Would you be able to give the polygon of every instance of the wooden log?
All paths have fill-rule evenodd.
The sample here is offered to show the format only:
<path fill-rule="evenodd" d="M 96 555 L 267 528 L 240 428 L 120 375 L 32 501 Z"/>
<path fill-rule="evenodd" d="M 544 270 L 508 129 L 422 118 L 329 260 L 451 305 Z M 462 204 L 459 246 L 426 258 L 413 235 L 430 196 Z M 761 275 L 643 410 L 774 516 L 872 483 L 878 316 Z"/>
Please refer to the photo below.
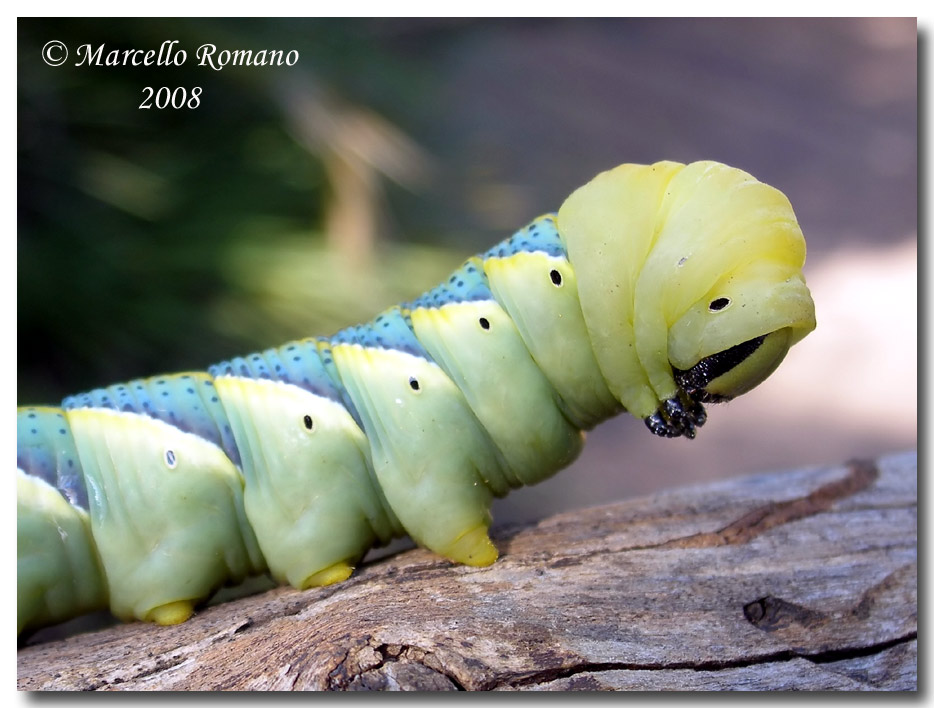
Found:
<path fill-rule="evenodd" d="M 44 690 L 132 689 L 543 690 L 647 689 L 652 690 L 917 690 L 917 456 L 914 452 L 827 468 L 815 468 L 729 480 L 554 516 L 534 525 L 497 530 L 501 560 L 484 569 L 455 566 L 423 550 L 408 551 L 365 566 L 351 579 L 336 586 L 302 592 L 285 588 L 207 608 L 183 625 L 161 628 L 136 622 L 21 649 L 18 653 L 18 688 Z"/>

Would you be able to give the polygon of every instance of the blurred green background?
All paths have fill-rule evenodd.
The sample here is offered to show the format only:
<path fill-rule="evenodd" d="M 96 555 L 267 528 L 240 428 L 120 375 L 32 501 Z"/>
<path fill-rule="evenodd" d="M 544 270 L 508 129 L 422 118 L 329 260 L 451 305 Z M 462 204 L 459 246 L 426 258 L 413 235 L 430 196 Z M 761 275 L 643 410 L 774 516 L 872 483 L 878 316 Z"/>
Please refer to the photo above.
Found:
<path fill-rule="evenodd" d="M 18 20 L 18 401 L 55 404 L 68 394 L 138 376 L 206 366 L 222 359 L 303 336 L 332 333 L 433 286 L 469 254 L 487 248 L 542 212 L 556 209 L 574 188 L 619 162 L 714 159 L 741 167 L 789 194 L 809 241 L 809 281 L 816 292 L 851 292 L 825 274 L 855 258 L 871 265 L 870 277 L 843 268 L 856 293 L 838 311 L 818 300 L 818 332 L 795 349 L 815 358 L 774 376 L 783 393 L 754 392 L 715 414 L 696 442 L 657 440 L 626 416 L 598 428 L 575 471 L 499 504 L 498 519 L 519 519 L 690 481 L 806 463 L 818 464 L 915 445 L 916 437 L 916 315 L 917 143 L 917 29 L 914 20 L 543 20 L 75 19 Z M 74 67 L 78 46 L 153 49 L 174 39 L 189 55 L 182 67 Z M 206 42 L 225 49 L 295 49 L 301 57 L 294 67 L 198 67 L 195 51 Z M 202 88 L 198 109 L 139 110 L 144 86 Z M 48 40 L 64 41 L 72 56 L 60 68 L 43 64 L 40 51 Z M 909 290 L 875 290 L 871 281 L 890 262 L 892 279 Z M 905 321 L 905 328 L 882 334 L 878 323 Z M 868 344 L 877 339 L 891 348 L 878 353 Z M 859 318 L 873 306 L 886 306 L 881 314 Z M 857 362 L 844 372 L 841 357 Z"/>
<path fill-rule="evenodd" d="M 430 153 L 408 135 L 428 135 L 433 118 L 431 100 L 442 78 L 418 61 L 396 32 L 380 24 L 348 21 L 101 20 L 19 21 L 19 400 L 59 400 L 64 392 L 165 370 L 203 368 L 214 360 L 290 338 L 335 331 L 441 278 L 474 244 L 452 245 L 456 234 L 437 226 L 427 211 L 440 208 L 444 195 L 429 197 Z M 165 39 L 177 39 L 189 58 L 182 67 L 74 67 L 79 46 L 157 49 Z M 226 67 L 220 72 L 198 65 L 196 48 L 205 43 L 232 48 L 298 50 L 301 58 L 294 67 Z M 197 109 L 139 109 L 143 86 L 202 88 Z M 51 38 L 64 42 L 72 54 L 65 66 L 53 68 L 40 62 L 40 47 Z"/>

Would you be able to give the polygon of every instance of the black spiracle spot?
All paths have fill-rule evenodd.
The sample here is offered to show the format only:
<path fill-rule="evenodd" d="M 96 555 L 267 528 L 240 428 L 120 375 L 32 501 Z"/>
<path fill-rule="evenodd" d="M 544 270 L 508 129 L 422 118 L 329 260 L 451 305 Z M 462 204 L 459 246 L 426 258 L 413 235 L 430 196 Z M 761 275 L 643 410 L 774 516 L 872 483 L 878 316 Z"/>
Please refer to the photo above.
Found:
<path fill-rule="evenodd" d="M 715 312 L 720 311 L 727 307 L 731 302 L 730 298 L 724 297 L 719 297 L 710 302 L 709 309 L 711 312 Z"/>
<path fill-rule="evenodd" d="M 550 278 L 552 282 L 555 286 L 560 286 L 563 282 L 561 274 L 557 269 L 552 269 L 550 272 Z"/>
<path fill-rule="evenodd" d="M 177 465 L 177 459 L 176 455 L 174 451 L 170 449 L 165 451 L 165 463 L 170 469 L 174 469 Z"/>
<path fill-rule="evenodd" d="M 478 321 L 481 328 L 485 330 L 489 330 L 491 326 L 489 320 L 484 317 L 480 317 Z"/>
<path fill-rule="evenodd" d="M 314 425 L 313 420 L 311 416 L 306 414 L 303 418 L 303 423 L 305 428 L 310 431 L 313 429 Z"/>
<path fill-rule="evenodd" d="M 420 385 L 418 380 L 414 377 L 410 377 L 409 381 L 409 385 L 412 390 L 416 392 L 420 390 Z"/>

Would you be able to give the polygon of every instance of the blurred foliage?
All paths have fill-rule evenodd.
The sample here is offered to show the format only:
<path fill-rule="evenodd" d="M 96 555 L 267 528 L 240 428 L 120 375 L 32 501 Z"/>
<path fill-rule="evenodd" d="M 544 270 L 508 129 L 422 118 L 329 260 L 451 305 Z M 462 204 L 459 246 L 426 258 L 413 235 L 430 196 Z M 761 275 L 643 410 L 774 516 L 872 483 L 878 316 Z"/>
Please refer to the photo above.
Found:
<path fill-rule="evenodd" d="M 411 134 L 417 134 L 434 78 L 402 53 L 385 24 L 350 20 L 279 20 L 21 19 L 18 23 L 18 402 L 57 402 L 64 394 L 129 378 L 188 368 L 201 370 L 214 360 L 301 336 L 330 333 L 400 299 L 413 296 L 456 266 L 460 255 L 430 248 L 383 244 L 370 266 L 352 269 L 326 249 L 321 232 L 330 186 L 320 157 L 307 151 L 292 134 L 278 92 L 283 79 L 320 84 L 351 106 L 364 106 Z M 174 38 L 189 55 L 183 67 L 74 67 L 78 46 L 153 49 Z M 299 50 L 301 58 L 294 67 L 227 67 L 221 72 L 198 66 L 195 49 L 206 42 L 225 48 Z M 138 110 L 143 87 L 203 87 L 197 110 Z M 64 67 L 52 68 L 40 61 L 41 47 L 52 38 L 64 42 L 72 54 Z"/>

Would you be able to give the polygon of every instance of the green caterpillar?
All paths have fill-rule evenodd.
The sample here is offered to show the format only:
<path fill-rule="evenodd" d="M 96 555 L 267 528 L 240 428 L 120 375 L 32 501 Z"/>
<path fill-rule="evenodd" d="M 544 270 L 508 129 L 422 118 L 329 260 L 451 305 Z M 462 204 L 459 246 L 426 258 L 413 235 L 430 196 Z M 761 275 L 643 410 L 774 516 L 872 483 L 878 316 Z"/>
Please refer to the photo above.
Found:
<path fill-rule="evenodd" d="M 753 388 L 774 371 L 789 349 L 815 327 L 814 305 L 802 275 L 806 244 L 787 197 L 742 171 L 712 162 L 662 162 L 647 166 L 626 164 L 606 172 L 572 194 L 555 214 L 542 216 L 488 252 L 470 259 L 444 283 L 414 300 L 328 338 L 304 339 L 195 372 L 138 380 L 69 398 L 59 406 L 18 409 L 18 629 L 34 629 L 108 606 L 118 618 L 180 623 L 220 585 L 265 572 L 300 589 L 344 581 L 369 548 L 403 534 L 454 562 L 480 566 L 494 563 L 498 554 L 488 535 L 491 501 L 514 488 L 539 482 L 569 464 L 582 449 L 583 431 L 625 409 L 659 435 L 693 437 L 705 419 L 704 403 L 728 400 Z"/>

